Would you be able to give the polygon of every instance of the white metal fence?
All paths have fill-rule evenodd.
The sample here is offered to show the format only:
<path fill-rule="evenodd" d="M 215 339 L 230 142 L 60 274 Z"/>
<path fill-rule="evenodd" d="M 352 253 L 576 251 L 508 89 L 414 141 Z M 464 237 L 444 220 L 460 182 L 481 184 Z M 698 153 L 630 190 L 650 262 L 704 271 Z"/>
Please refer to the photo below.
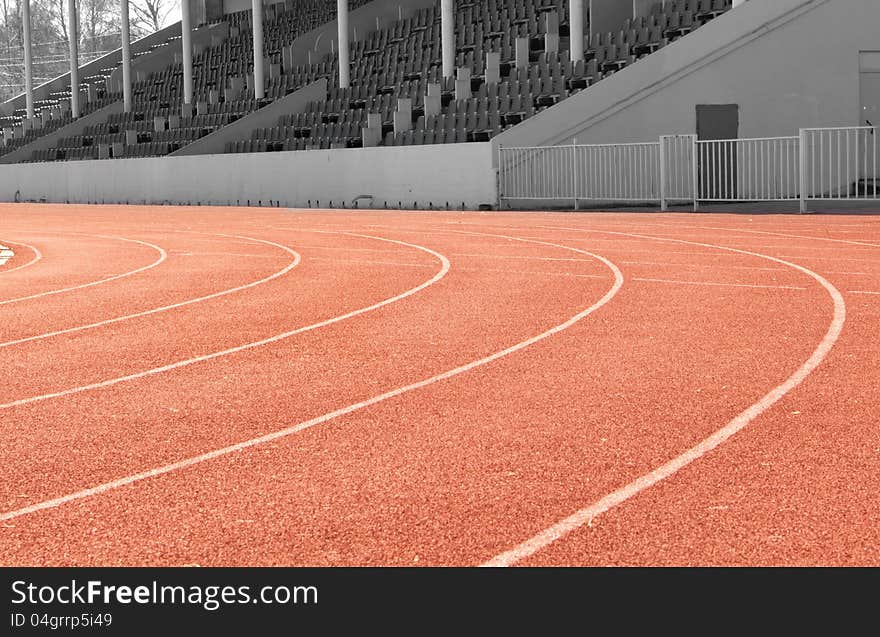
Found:
<path fill-rule="evenodd" d="M 573 202 L 576 208 L 580 202 L 658 202 L 665 210 L 670 203 L 726 202 L 799 201 L 804 211 L 809 201 L 880 200 L 880 131 L 872 127 L 802 129 L 799 136 L 725 140 L 699 140 L 693 135 L 662 136 L 658 142 L 639 143 L 507 148 L 499 149 L 499 200 L 532 200 Z"/>
<path fill-rule="evenodd" d="M 641 202 L 657 200 L 660 196 L 659 173 L 659 143 L 555 146 L 529 148 L 502 148 L 499 171 L 501 191 L 507 199 L 623 201 Z"/>
<path fill-rule="evenodd" d="M 801 135 L 803 170 L 801 175 L 805 201 L 828 200 L 880 200 L 880 189 L 877 184 L 880 179 L 878 144 L 880 140 L 879 130 L 875 127 L 805 129 Z"/>
<path fill-rule="evenodd" d="M 696 156 L 695 148 L 696 136 L 692 135 L 668 135 L 660 137 L 660 142 L 662 162 L 660 173 L 660 179 L 662 186 L 662 191 L 660 201 L 662 206 L 665 210 L 669 201 L 695 201 L 694 161 Z"/>
<path fill-rule="evenodd" d="M 697 141 L 698 200 L 707 202 L 752 201 L 782 201 L 799 199 L 800 182 L 799 177 L 799 137 L 782 137 L 728 140 Z"/>

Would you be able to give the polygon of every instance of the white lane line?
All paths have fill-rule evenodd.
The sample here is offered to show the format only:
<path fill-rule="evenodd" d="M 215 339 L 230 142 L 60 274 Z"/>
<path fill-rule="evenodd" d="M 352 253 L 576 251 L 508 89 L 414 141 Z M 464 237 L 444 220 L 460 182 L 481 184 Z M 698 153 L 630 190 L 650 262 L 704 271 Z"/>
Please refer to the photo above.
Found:
<path fill-rule="evenodd" d="M 863 272 L 847 271 L 827 271 L 828 274 L 842 275 L 857 276 L 874 276 L 875 274 Z"/>
<path fill-rule="evenodd" d="M 726 257 L 736 258 L 737 254 L 713 254 L 709 252 L 664 251 L 632 249 L 621 245 L 617 248 L 610 246 L 602 248 L 607 253 L 643 253 L 668 255 L 677 254 L 675 255 Z M 875 264 L 880 263 L 880 260 L 874 259 L 829 256 L 807 255 L 778 255 L 782 258 L 787 259 L 834 261 L 846 261 Z M 491 258 L 522 258 L 527 259 L 532 257 L 522 255 L 518 256 L 496 256 Z M 705 267 L 715 267 L 722 269 L 733 267 L 724 265 L 713 266 L 707 263 Z M 821 239 L 818 237 L 810 237 L 795 235 L 784 235 L 793 238 L 812 238 Z M 591 229 L 579 228 L 573 228 L 578 231 L 592 231 Z M 519 227 L 515 229 L 525 231 L 533 228 L 523 227 Z M 453 253 L 453 256 L 482 256 L 480 255 L 465 255 Z M 838 242 L 851 243 L 846 240 L 833 240 Z M 867 273 L 856 272 L 851 274 L 867 275 Z M 452 231 L 433 231 L 439 233 L 454 232 Z M 553 228 L 553 226 L 539 226 L 543 228 Z M 782 248 L 790 248 L 794 246 L 778 246 Z M 419 232 L 411 229 L 405 231 L 414 232 Z M 527 237 L 531 238 L 541 238 L 539 237 Z M 669 237 L 658 237 L 658 239 Z M 388 228 L 393 226 L 384 226 Z M 401 230 L 406 229 L 395 228 Z"/>
<path fill-rule="evenodd" d="M 273 255 L 247 253 L 219 252 L 197 252 L 181 250 L 182 251 L 168 250 L 169 254 L 177 256 L 195 256 L 199 257 L 204 256 L 214 256 L 237 257 L 269 259 L 277 258 Z"/>
<path fill-rule="evenodd" d="M 774 285 L 743 284 L 737 283 L 713 282 L 693 281 L 652 278 L 639 278 L 633 277 L 632 281 L 672 284 L 684 285 L 707 286 L 730 287 L 761 289 L 798 290 L 805 290 L 808 288 L 796 286 Z"/>
<path fill-rule="evenodd" d="M 391 239 L 351 233 L 338 232 L 332 234 L 340 234 L 365 238 L 369 238 L 414 248 L 430 254 L 440 260 L 442 267 L 432 278 L 405 292 L 366 307 L 316 323 L 279 334 L 268 338 L 147 370 L 140 372 L 51 393 L 16 400 L 0 405 L 1 410 L 112 386 L 121 383 L 143 378 L 263 346 L 283 340 L 295 335 L 321 328 L 375 310 L 413 295 L 442 279 L 450 269 L 450 263 L 446 257 L 428 248 Z"/>
<path fill-rule="evenodd" d="M 193 304 L 220 297 L 255 287 L 282 276 L 289 272 L 301 262 L 301 255 L 295 251 L 281 244 L 254 238 L 229 235 L 218 234 L 215 236 L 242 238 L 280 248 L 295 258 L 285 267 L 269 276 L 253 282 L 200 297 L 136 313 L 121 316 L 89 324 L 64 329 L 0 343 L 0 348 L 3 348 L 34 341 L 109 325 L 187 306 Z"/>
<path fill-rule="evenodd" d="M 300 249 L 307 249 L 337 251 L 368 252 L 391 253 L 397 253 L 395 251 L 384 249 L 355 247 L 337 246 L 305 245 L 300 245 Z M 511 245 L 510 241 L 503 243 L 481 243 L 480 247 L 520 247 L 524 249 L 530 246 L 520 246 L 516 244 Z M 379 229 L 386 229 L 390 226 L 382 224 L 361 224 L 360 228 Z M 300 228 L 296 228 L 277 226 L 271 226 L 269 228 L 286 231 L 300 231 Z"/>
<path fill-rule="evenodd" d="M 617 253 L 642 253 L 654 255 L 683 255 L 691 257 L 725 257 L 738 258 L 736 254 L 720 254 L 709 251 L 700 252 L 671 250 L 665 251 L 633 249 L 620 245 L 619 238 L 614 246 L 608 246 L 602 248 L 606 253 L 610 251 Z M 586 259 L 565 257 L 543 257 L 528 255 L 482 254 L 474 253 L 455 253 L 450 256 L 495 259 L 519 259 L 543 261 L 582 262 L 590 262 Z M 413 234 L 460 234 L 466 231 L 429 229 L 403 228 L 397 226 L 372 224 L 368 227 L 373 227 Z M 783 268 L 760 268 L 749 266 L 736 266 L 709 264 L 692 264 L 668 263 L 673 267 L 700 267 L 724 269 L 755 269 L 762 270 L 783 271 Z M 633 265 L 664 265 L 658 263 L 616 260 L 617 263 Z M 522 239 L 542 240 L 546 237 L 534 236 L 523 236 Z M 515 227 L 519 231 L 533 230 L 533 227 Z M 497 247 L 506 247 L 502 245 Z"/>
<path fill-rule="evenodd" d="M 131 475 L 59 497 L 0 514 L 0 522 L 52 508 L 99 494 L 137 482 L 165 474 L 288 436 L 407 393 L 420 389 L 467 372 L 524 349 L 544 339 L 563 331 L 607 304 L 620 290 L 624 281 L 622 273 L 613 263 L 601 256 L 571 247 L 541 241 L 546 245 L 570 250 L 593 257 L 601 262 L 613 272 L 614 283 L 601 299 L 564 322 L 538 335 L 485 357 L 415 383 L 403 386 L 275 432 L 159 467 Z M 438 280 L 450 266 L 444 257 L 444 269 L 431 281 Z"/>
<path fill-rule="evenodd" d="M 539 276 L 560 277 L 593 279 L 607 279 L 607 275 L 573 273 L 569 272 L 551 272 L 529 271 L 501 269 L 479 268 L 460 267 L 456 266 L 456 271 L 465 271 L 483 273 L 491 272 L 492 273 L 501 273 L 531 276 Z"/>
<path fill-rule="evenodd" d="M 745 233 L 797 239 L 822 241 L 855 245 L 873 248 L 880 248 L 880 244 L 859 240 L 794 234 L 764 230 L 757 230 L 741 228 L 665 224 L 645 224 L 643 225 L 672 229 L 709 230 L 736 233 Z M 815 250 L 835 250 L 833 247 L 800 246 L 782 245 L 752 245 L 744 247 L 759 248 L 769 248 Z M 737 235 L 708 236 L 710 239 L 729 239 L 739 241 Z M 815 230 L 827 231 L 829 228 L 817 228 Z M 816 257 L 820 258 L 834 258 L 832 257 Z M 706 236 L 694 238 L 707 238 Z M 840 226 L 834 226 L 833 230 Z M 792 256 L 791 258 L 800 258 Z"/>
<path fill-rule="evenodd" d="M 789 238 L 810 239 L 860 245 L 868 247 L 880 247 L 880 244 L 869 243 L 869 242 L 802 235 L 787 234 L 776 232 L 730 228 L 723 228 L 687 225 L 647 223 L 642 225 L 669 229 L 716 230 L 735 232 L 743 232 L 763 234 Z M 462 225 L 469 225 L 493 228 L 499 228 L 514 229 L 508 226 L 502 226 L 477 222 L 456 222 Z M 788 245 L 778 246 L 747 246 L 747 247 L 808 249 L 802 246 L 792 246 Z M 710 253 L 700 253 L 669 251 L 665 251 L 660 254 L 676 254 L 697 255 Z M 632 249 L 620 247 L 621 249 L 630 252 L 645 252 L 657 255 L 657 251 Z M 878 261 L 869 259 L 848 259 L 840 258 L 839 260 L 861 261 L 872 263 L 878 263 Z M 604 242 L 615 242 L 615 239 L 594 238 L 593 241 Z M 805 255 L 787 255 L 783 258 L 800 259 Z M 837 259 L 837 257 L 827 256 L 816 256 L 815 259 Z M 728 238 L 736 241 L 737 236 L 711 237 L 714 238 Z M 525 231 L 529 227 L 523 226 L 514 228 Z M 389 227 L 374 224 L 373 227 Z M 834 248 L 816 248 L 824 250 L 830 250 Z M 578 230 L 589 230 L 584 228 L 578 228 Z M 715 255 L 719 256 L 735 256 L 733 255 Z M 614 249 L 613 246 L 605 249 Z"/>
<path fill-rule="evenodd" d="M 608 247 L 602 249 L 616 253 L 620 252 L 627 253 L 645 253 L 657 255 L 677 254 L 691 256 L 698 256 L 726 257 L 737 258 L 736 254 L 713 254 L 709 252 L 665 251 L 633 249 L 618 244 L 618 248 Z M 880 263 L 877 259 L 847 258 L 832 256 L 804 255 L 779 255 L 783 258 L 798 259 L 811 258 L 811 259 L 834 260 L 844 260 L 865 262 L 872 263 Z M 766 247 L 776 247 L 780 249 L 799 248 L 796 246 L 784 245 L 786 246 L 763 246 Z M 717 268 L 744 267 L 742 266 L 734 266 L 718 265 Z M 583 231 L 591 231 L 588 229 L 577 229 Z M 712 267 L 712 264 L 704 264 L 708 267 Z M 542 228 L 547 228 L 550 226 L 539 226 Z M 659 235 L 657 239 L 670 237 L 660 237 Z M 780 267 L 775 269 L 782 270 Z M 592 244 L 592 238 L 589 243 Z"/>
<path fill-rule="evenodd" d="M 790 259 L 806 259 L 812 261 L 844 261 L 875 264 L 880 263 L 880 260 L 874 259 L 867 259 L 850 257 L 828 256 L 806 255 L 779 255 L 783 258 Z"/>
<path fill-rule="evenodd" d="M 592 262 L 588 259 L 557 257 L 542 257 L 526 255 L 499 255 L 487 254 L 465 253 L 452 253 L 452 256 L 477 258 L 496 259 L 518 259 L 542 261 L 555 262 Z M 407 232 L 425 234 L 427 233 L 413 230 Z M 461 231 L 445 231 L 442 233 L 457 233 Z"/>
<path fill-rule="evenodd" d="M 828 246 L 807 246 L 803 245 L 750 243 L 747 241 L 748 237 L 725 235 L 721 236 L 717 235 L 710 235 L 708 236 L 703 233 L 695 233 L 694 239 L 703 239 L 720 240 L 734 242 L 740 247 L 744 249 L 782 249 L 824 251 L 833 251 L 836 247 Z M 661 235 L 670 239 L 673 235 Z M 799 237 L 806 239 L 811 237 Z M 863 245 L 873 245 L 871 244 L 860 244 Z M 865 253 L 870 252 L 866 250 Z"/>
<path fill-rule="evenodd" d="M 565 277 L 578 278 L 607 279 L 605 275 L 590 274 L 584 274 L 568 272 L 553 272 L 549 271 L 545 272 L 528 270 L 527 271 L 519 270 L 467 267 L 456 265 L 456 272 L 501 273 L 535 276 Z M 399 262 L 346 259 L 342 259 L 331 257 L 319 257 L 309 256 L 307 260 L 327 261 L 333 263 L 356 263 L 390 265 L 406 267 L 412 267 L 425 268 L 430 266 L 426 264 L 407 263 Z M 587 262 L 591 261 L 585 259 L 580 261 Z"/>
<path fill-rule="evenodd" d="M 832 284 L 820 275 L 802 266 L 770 256 L 723 246 L 710 246 L 718 249 L 732 251 L 773 261 L 794 269 L 814 279 L 826 290 L 833 302 L 834 309 L 833 318 L 825 335 L 810 357 L 791 376 L 706 439 L 670 461 L 572 514 L 513 548 L 494 557 L 482 565 L 500 567 L 512 565 L 531 556 L 597 517 L 674 474 L 681 469 L 706 455 L 743 429 L 800 384 L 814 370 L 820 365 L 837 341 L 843 329 L 846 317 L 846 305 L 842 295 Z M 711 245 L 667 238 L 657 238 L 661 241 L 670 241 L 707 247 Z M 560 230 L 574 230 L 570 228 L 556 228 Z"/>
<path fill-rule="evenodd" d="M 698 268 L 729 269 L 757 271 L 784 272 L 785 268 L 771 267 L 742 266 L 692 263 L 656 262 L 641 261 L 619 261 L 619 263 L 626 265 L 671 267 L 680 268 Z"/>
<path fill-rule="evenodd" d="M 731 287 L 757 289 L 773 289 L 803 291 L 808 288 L 799 286 L 750 284 L 703 281 L 693 281 L 640 277 L 629 277 L 632 282 L 646 282 L 681 285 Z M 708 264 L 691 264 L 657 263 L 634 261 L 617 261 L 622 264 L 637 265 L 681 267 L 692 267 L 726 269 L 732 268 L 778 272 L 784 272 L 785 268 L 761 268 L 753 266 L 728 266 Z M 526 259 L 548 261 L 565 261 L 589 262 L 589 259 L 583 259 L 552 257 L 542 257 L 519 255 L 494 255 L 453 253 L 453 256 L 517 259 Z M 387 229 L 391 228 L 405 232 L 427 234 L 473 234 L 465 231 L 447 230 L 438 231 L 434 230 L 418 230 L 406 228 L 394 228 L 390 226 L 382 226 Z M 690 253 L 684 251 L 679 254 L 704 255 L 718 256 L 710 252 Z M 593 277 L 597 275 L 575 275 L 569 276 L 584 277 Z M 537 240 L 536 237 L 529 236 L 521 239 Z M 458 270 L 465 270 L 469 269 L 456 266 Z M 379 227 L 374 224 L 370 227 Z"/>
<path fill-rule="evenodd" d="M 863 246 L 875 248 L 880 248 L 880 244 L 871 243 L 849 239 L 836 239 L 834 238 L 792 234 L 767 231 L 732 228 L 726 228 L 723 230 L 742 233 L 757 234 L 790 238 L 821 241 Z M 720 228 L 699 226 L 690 226 L 696 229 L 721 230 Z M 820 248 L 804 246 L 798 246 L 798 249 L 824 249 L 829 250 L 834 248 Z"/>
<path fill-rule="evenodd" d="M 349 252 L 364 252 L 386 254 L 399 254 L 398 250 L 371 248 L 335 246 L 302 245 L 298 244 L 298 247 L 303 250 L 321 250 Z M 290 231 L 294 230 L 287 228 L 275 228 Z M 297 229 L 297 231 L 302 231 L 302 229 Z"/>
<path fill-rule="evenodd" d="M 90 236 L 116 240 L 143 245 L 151 248 L 159 253 L 158 259 L 147 265 L 133 270 L 109 277 L 91 282 L 70 287 L 52 290 L 36 294 L 4 300 L 0 300 L 0 306 L 17 302 L 39 298 L 68 292 L 82 289 L 102 284 L 134 275 L 151 269 L 159 265 L 167 259 L 167 254 L 165 250 L 159 246 L 147 242 L 115 236 L 91 235 Z"/>
<path fill-rule="evenodd" d="M 848 292 L 852 294 L 873 295 L 880 295 L 880 292 L 874 291 L 864 291 L 852 290 Z"/>
<path fill-rule="evenodd" d="M 324 261 L 332 263 L 345 263 L 354 264 L 377 265 L 389 265 L 398 267 L 409 267 L 424 268 L 433 267 L 427 264 L 408 262 L 386 261 L 359 259 L 345 259 L 333 257 L 321 257 L 309 256 L 306 261 Z"/>
<path fill-rule="evenodd" d="M 6 241 L 13 246 L 21 246 L 32 251 L 34 255 L 31 260 L 21 265 L 9 269 L 3 270 L 0 274 L 7 274 L 32 266 L 43 258 L 43 256 L 39 249 L 31 245 L 19 242 Z"/>

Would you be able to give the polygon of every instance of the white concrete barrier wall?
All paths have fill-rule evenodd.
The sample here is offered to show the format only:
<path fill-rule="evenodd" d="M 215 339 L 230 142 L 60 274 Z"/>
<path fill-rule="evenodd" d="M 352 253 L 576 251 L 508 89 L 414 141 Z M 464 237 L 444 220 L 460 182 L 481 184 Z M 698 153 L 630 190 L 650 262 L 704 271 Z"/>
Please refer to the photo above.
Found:
<path fill-rule="evenodd" d="M 356 201 L 359 208 L 475 208 L 496 202 L 496 183 L 491 154 L 491 143 L 481 143 L 262 153 L 35 163 L 0 166 L 0 200 L 94 203 L 237 205 L 276 205 L 292 207 L 352 207 Z"/>

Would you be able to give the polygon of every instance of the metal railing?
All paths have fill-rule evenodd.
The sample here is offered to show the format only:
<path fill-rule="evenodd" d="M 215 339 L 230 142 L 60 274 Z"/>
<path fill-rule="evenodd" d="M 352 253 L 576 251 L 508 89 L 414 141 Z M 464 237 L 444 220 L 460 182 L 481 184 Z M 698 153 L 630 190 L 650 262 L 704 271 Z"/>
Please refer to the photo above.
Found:
<path fill-rule="evenodd" d="M 696 135 L 665 135 L 660 138 L 661 156 L 660 178 L 662 189 L 660 200 L 661 206 L 665 211 L 670 201 L 692 201 L 696 204 L 695 176 L 694 167 L 696 154 L 695 145 L 697 139 Z"/>
<path fill-rule="evenodd" d="M 506 199 L 563 200 L 577 202 L 582 200 L 643 202 L 658 200 L 660 196 L 659 168 L 660 162 L 660 143 L 648 143 L 552 146 L 532 148 L 503 148 L 500 156 L 499 167 L 500 189 Z"/>
<path fill-rule="evenodd" d="M 695 135 L 663 135 L 659 142 L 499 148 L 499 200 L 572 201 L 576 209 L 584 201 L 632 203 L 657 201 L 664 210 L 672 203 L 726 202 L 799 201 L 804 212 L 810 201 L 880 200 L 880 131 L 875 127 L 801 129 L 799 136 L 724 140 L 698 140 Z"/>
<path fill-rule="evenodd" d="M 798 200 L 800 187 L 799 166 L 799 137 L 771 138 L 697 141 L 697 200 L 707 202 L 762 201 L 775 201 Z"/>
<path fill-rule="evenodd" d="M 880 131 L 875 127 L 854 127 L 850 128 L 824 128 L 804 129 L 801 133 L 801 147 L 803 167 L 802 178 L 803 201 L 880 200 L 880 168 L 878 146 L 880 142 Z"/>

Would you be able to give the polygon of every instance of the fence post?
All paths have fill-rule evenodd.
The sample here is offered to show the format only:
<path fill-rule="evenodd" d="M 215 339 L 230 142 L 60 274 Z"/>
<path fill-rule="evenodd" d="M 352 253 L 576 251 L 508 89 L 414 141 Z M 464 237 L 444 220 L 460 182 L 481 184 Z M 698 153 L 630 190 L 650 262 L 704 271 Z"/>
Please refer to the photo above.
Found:
<path fill-rule="evenodd" d="M 807 211 L 807 146 L 806 142 L 807 138 L 807 129 L 799 129 L 799 179 L 800 213 L 806 213 Z"/>
<path fill-rule="evenodd" d="M 693 192 L 693 209 L 695 213 L 698 209 L 699 195 L 698 159 L 698 140 L 697 135 L 691 135 L 692 145 L 692 170 Z"/>
<path fill-rule="evenodd" d="M 496 209 L 500 211 L 501 209 L 503 197 L 503 156 L 501 143 L 498 145 L 497 166 L 495 173 L 496 185 Z"/>
<path fill-rule="evenodd" d="M 666 152 L 666 144 L 667 136 L 660 136 L 660 205 L 662 211 L 668 211 L 667 192 L 667 175 Z"/>
<path fill-rule="evenodd" d="M 574 211 L 579 211 L 578 198 L 578 183 L 579 177 L 577 155 L 577 139 L 573 137 L 572 144 L 572 185 L 573 189 Z"/>

